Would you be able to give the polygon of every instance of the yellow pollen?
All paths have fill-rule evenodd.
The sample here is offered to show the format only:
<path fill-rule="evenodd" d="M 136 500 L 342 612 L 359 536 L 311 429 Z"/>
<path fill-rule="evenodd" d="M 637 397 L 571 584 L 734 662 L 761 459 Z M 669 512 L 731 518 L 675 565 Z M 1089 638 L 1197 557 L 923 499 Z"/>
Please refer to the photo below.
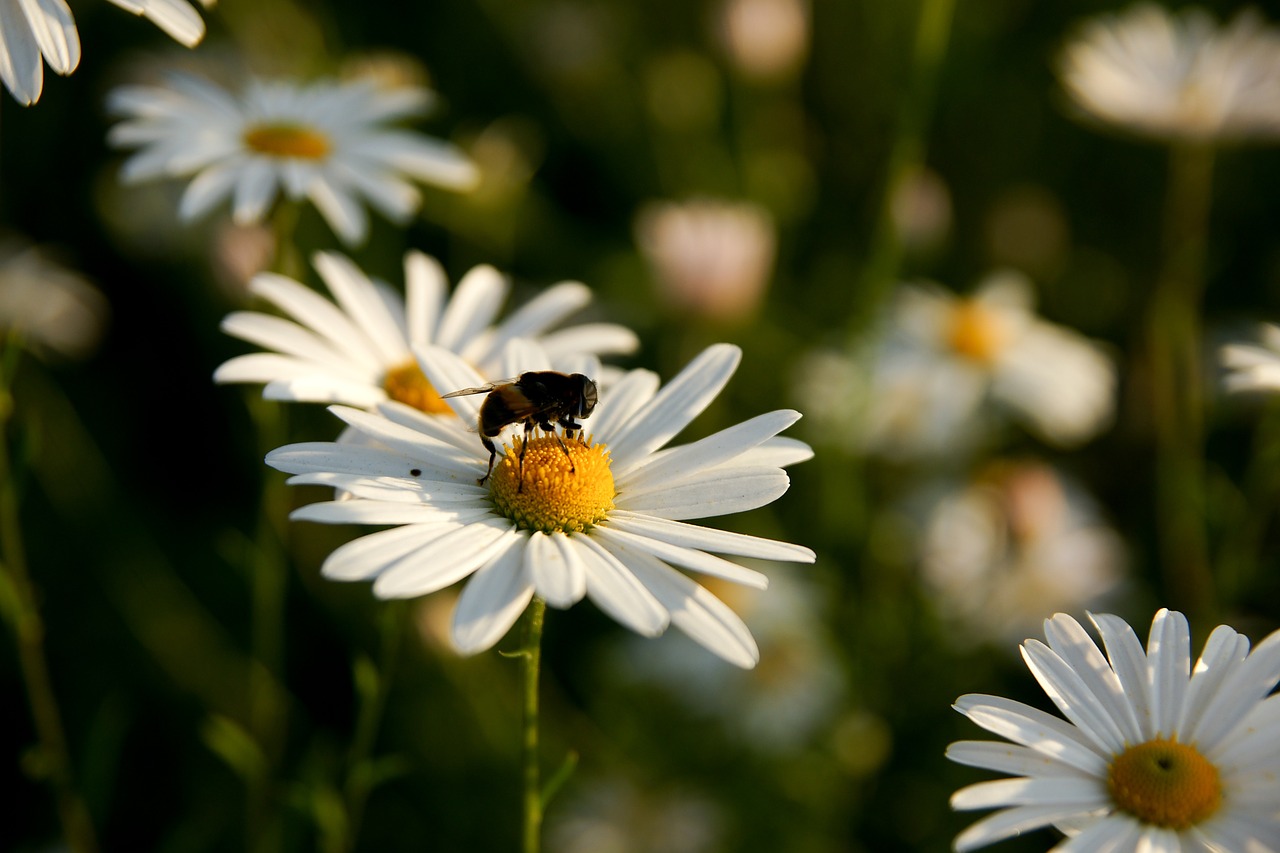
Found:
<path fill-rule="evenodd" d="M 522 529 L 547 532 L 580 532 L 603 520 L 612 507 L 616 493 L 607 445 L 592 444 L 577 437 L 565 437 L 563 448 L 555 435 L 546 435 L 529 440 L 524 456 L 522 480 L 520 470 L 521 439 L 517 438 L 506 449 L 505 456 L 496 464 L 489 480 L 491 496 L 498 510 Z"/>
<path fill-rule="evenodd" d="M 383 389 L 390 398 L 429 414 L 449 414 L 453 411 L 444 401 L 424 375 L 416 362 L 411 361 L 396 367 L 389 369 L 383 378 Z"/>
<path fill-rule="evenodd" d="M 313 129 L 299 125 L 283 124 L 268 124 L 248 128 L 243 135 L 244 145 L 257 152 L 273 156 L 315 160 L 324 159 L 329 153 L 331 148 L 330 139 Z"/>
<path fill-rule="evenodd" d="M 1001 319 L 994 311 L 971 299 L 961 301 L 952 311 L 947 328 L 947 344 L 960 356 L 984 364 L 990 364 L 997 358 L 1007 341 L 1007 332 Z"/>
<path fill-rule="evenodd" d="M 1180 831 L 1203 822 L 1217 811 L 1221 803 L 1222 790 L 1217 768 L 1194 747 L 1173 740 L 1157 739 L 1128 748 L 1113 759 L 1108 772 L 1108 790 L 1117 807 L 1147 824 Z"/>

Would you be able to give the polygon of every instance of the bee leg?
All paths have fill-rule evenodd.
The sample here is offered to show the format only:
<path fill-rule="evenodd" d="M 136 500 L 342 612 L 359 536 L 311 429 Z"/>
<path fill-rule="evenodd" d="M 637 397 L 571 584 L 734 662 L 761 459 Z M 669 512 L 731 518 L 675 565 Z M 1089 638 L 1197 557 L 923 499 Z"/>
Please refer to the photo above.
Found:
<path fill-rule="evenodd" d="M 478 485 L 483 485 L 491 475 L 496 456 L 496 447 L 490 438 L 482 435 L 481 440 L 482 444 L 489 450 L 490 454 L 488 465 L 487 473 L 477 481 Z"/>
<path fill-rule="evenodd" d="M 569 461 L 571 473 L 576 473 L 572 458 L 559 432 L 552 430 L 552 434 L 555 435 L 566 457 Z"/>
<path fill-rule="evenodd" d="M 523 487 L 523 464 L 526 450 L 534 429 L 534 424 L 531 422 L 525 422 L 524 438 L 522 442 L 519 457 L 519 480 L 517 492 L 521 494 Z"/>

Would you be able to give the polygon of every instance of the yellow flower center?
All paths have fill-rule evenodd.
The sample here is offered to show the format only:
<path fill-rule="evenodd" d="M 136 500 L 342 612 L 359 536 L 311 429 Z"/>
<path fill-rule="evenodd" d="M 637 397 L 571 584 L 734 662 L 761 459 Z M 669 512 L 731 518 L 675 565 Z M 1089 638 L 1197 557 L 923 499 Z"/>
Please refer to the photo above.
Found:
<path fill-rule="evenodd" d="M 248 128 L 243 135 L 244 144 L 251 150 L 272 156 L 316 160 L 324 159 L 331 150 L 330 140 L 324 135 L 311 128 L 299 125 L 283 124 L 267 124 Z"/>
<path fill-rule="evenodd" d="M 1219 809 L 1222 793 L 1218 770 L 1195 747 L 1170 740 L 1157 739 L 1128 748 L 1112 760 L 1108 775 L 1108 790 L 1116 806 L 1148 824 L 1180 831 L 1203 822 Z"/>
<path fill-rule="evenodd" d="M 947 343 L 958 355 L 976 362 L 987 364 L 993 363 L 1007 342 L 1007 331 L 1001 317 L 974 299 L 960 301 L 952 310 L 947 329 Z"/>
<path fill-rule="evenodd" d="M 518 437 L 507 447 L 505 455 L 496 465 L 489 480 L 491 496 L 499 512 L 525 530 L 580 532 L 601 521 L 612 508 L 616 493 L 607 446 L 575 437 L 565 438 L 563 448 L 555 435 L 547 435 L 530 440 L 524 450 L 522 476 L 520 456 L 523 443 Z"/>
<path fill-rule="evenodd" d="M 415 360 L 387 370 L 383 380 L 383 389 L 390 398 L 429 414 L 449 414 L 453 411 L 444 401 L 425 376 Z"/>

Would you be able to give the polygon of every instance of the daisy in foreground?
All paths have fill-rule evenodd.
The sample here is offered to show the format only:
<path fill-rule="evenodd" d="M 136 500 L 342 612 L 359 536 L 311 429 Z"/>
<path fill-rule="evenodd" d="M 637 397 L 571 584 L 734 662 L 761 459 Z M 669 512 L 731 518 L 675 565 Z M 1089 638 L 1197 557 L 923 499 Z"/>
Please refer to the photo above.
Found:
<path fill-rule="evenodd" d="M 124 119 L 110 130 L 107 141 L 118 147 L 142 149 L 123 164 L 122 181 L 194 176 L 180 200 L 179 215 L 185 222 L 196 219 L 230 196 L 233 220 L 242 225 L 262 221 L 279 192 L 292 200 L 310 200 L 344 242 L 357 245 L 366 239 L 369 224 L 362 199 L 397 223 L 407 220 L 420 206 L 421 196 L 412 179 L 459 191 L 472 188 L 480 177 L 473 163 L 455 146 L 387 123 L 427 112 L 434 96 L 422 87 L 380 88 L 368 80 L 304 83 L 252 80 L 244 92 L 233 95 L 204 79 L 174 73 L 166 86 L 123 86 L 110 92 L 108 110 Z"/>
<path fill-rule="evenodd" d="M 81 52 L 78 30 L 69 8 L 63 0 L 0 0 L 0 79 L 18 102 L 27 107 L 39 100 L 43 89 L 43 64 L 47 63 L 53 71 L 64 76 L 71 74 L 79 64 Z M 184 46 L 193 47 L 201 41 L 205 33 L 205 25 L 199 14 L 187 0 L 110 0 L 114 5 L 150 20 Z M 200 0 L 205 7 L 213 6 L 215 0 Z"/>
<path fill-rule="evenodd" d="M 411 348 L 434 345 L 451 350 L 490 380 L 508 375 L 499 373 L 503 348 L 516 337 L 536 340 L 555 366 L 576 356 L 627 354 L 638 348 L 636 334 L 616 324 L 586 323 L 551 331 L 591 301 L 591 290 L 579 282 L 563 282 L 552 286 L 495 325 L 497 315 L 511 288 L 508 280 L 488 265 L 477 266 L 464 276 L 450 297 L 446 275 L 437 260 L 414 250 L 404 256 L 405 296 L 370 278 L 344 255 L 318 252 L 312 262 L 337 302 L 330 302 L 299 282 L 275 273 L 261 273 L 250 281 L 250 292 L 277 307 L 293 319 L 257 312 L 233 312 L 222 321 L 223 331 L 271 351 L 238 356 L 222 364 L 213 375 L 218 383 L 264 383 L 264 397 L 292 401 L 341 403 L 367 409 L 391 399 L 432 414 L 452 414 L 452 410 L 422 374 Z"/>
<path fill-rule="evenodd" d="M 1048 645 L 1032 639 L 1022 645 L 1024 661 L 1067 720 L 1002 697 L 971 694 L 959 698 L 955 708 L 980 726 L 1014 743 L 963 741 L 952 744 L 946 755 L 958 763 L 1015 774 L 1013 778 L 981 783 L 959 790 L 951 800 L 955 809 L 1002 808 L 963 832 L 955 841 L 957 851 L 971 850 L 1052 824 L 1069 835 L 1054 850 L 1249 853 L 1280 850 L 1280 696 L 1268 696 L 1280 678 L 1280 632 L 1273 632 L 1251 654 L 1249 640 L 1225 625 L 1214 629 L 1193 669 L 1188 623 L 1180 613 L 1161 610 L 1155 616 L 1145 652 L 1133 630 L 1120 618 L 1104 614 L 1091 617 L 1104 642 L 1106 658 L 1078 622 L 1063 613 L 1045 621 Z"/>
<path fill-rule="evenodd" d="M 644 636 L 657 636 L 672 623 L 714 653 L 745 669 L 754 666 L 760 655 L 750 632 L 736 613 L 677 568 L 764 589 L 766 576 L 718 555 L 810 563 L 815 553 L 798 545 L 689 524 L 685 520 L 747 511 L 773 502 L 790 486 L 783 466 L 810 458 L 811 450 L 799 441 L 775 437 L 799 418 L 798 412 L 783 410 L 764 414 L 689 444 L 666 448 L 667 443 L 711 403 L 735 371 L 741 355 L 737 347 L 722 344 L 708 348 L 662 389 L 655 374 L 635 369 L 604 388 L 586 426 L 590 435 L 535 435 L 525 448 L 521 476 L 518 438 L 512 439 L 482 487 L 490 453 L 454 419 L 432 418 L 394 402 L 379 405 L 377 414 L 334 406 L 334 414 L 378 444 L 318 443 L 290 445 L 267 454 L 267 464 L 296 476 L 289 482 L 330 485 L 356 498 L 303 506 L 292 517 L 316 522 L 395 525 L 340 546 L 323 564 L 323 575 L 336 580 L 371 580 L 378 598 L 416 598 L 470 577 L 454 610 L 452 642 L 464 655 L 488 649 L 504 636 L 535 595 L 553 607 L 567 608 L 587 596 L 614 619 Z M 417 350 L 421 368 L 434 387 L 460 389 L 483 384 L 475 370 L 448 349 L 428 346 Z M 504 351 L 508 376 L 549 367 L 538 346 L 516 340 Z M 475 423 L 482 396 L 462 396 L 448 399 L 464 423 Z"/>

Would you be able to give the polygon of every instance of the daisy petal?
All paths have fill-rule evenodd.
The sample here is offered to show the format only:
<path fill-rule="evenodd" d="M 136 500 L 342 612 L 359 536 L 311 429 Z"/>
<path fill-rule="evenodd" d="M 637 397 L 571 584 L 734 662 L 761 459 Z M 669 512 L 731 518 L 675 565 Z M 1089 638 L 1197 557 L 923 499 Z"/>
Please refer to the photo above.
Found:
<path fill-rule="evenodd" d="M 525 550 L 524 567 L 538 593 L 550 606 L 565 609 L 580 601 L 586 593 L 586 573 L 584 565 L 577 555 L 577 549 L 571 546 L 564 534 L 548 535 L 536 530 L 530 536 Z"/>
<path fill-rule="evenodd" d="M 660 540 L 673 545 L 721 554 L 773 560 L 812 563 L 816 558 L 814 552 L 806 547 L 783 542 L 624 511 L 616 511 L 610 514 L 608 526 L 612 529 Z"/>
<path fill-rule="evenodd" d="M 767 505 L 786 492 L 791 484 L 788 475 L 779 468 L 715 468 L 685 479 L 675 485 L 656 485 L 646 491 L 628 492 L 622 483 L 615 504 L 617 508 L 647 513 L 664 518 L 677 520 L 709 517 L 737 513 Z"/>
<path fill-rule="evenodd" d="M 659 636 L 669 624 L 669 614 L 648 589 L 644 587 L 630 570 L 614 556 L 588 536 L 576 535 L 567 537 L 567 544 L 574 549 L 574 557 L 584 564 L 586 577 L 586 595 L 603 611 L 621 624 L 644 636 Z"/>
<path fill-rule="evenodd" d="M 767 577 L 761 573 L 703 552 L 620 530 L 608 525 L 602 525 L 594 529 L 593 535 L 604 542 L 650 554 L 669 563 L 758 589 L 767 589 Z"/>
<path fill-rule="evenodd" d="M 656 454 L 627 468 L 614 464 L 615 477 L 626 484 L 626 489 L 643 491 L 646 487 L 656 483 L 669 483 L 728 461 L 771 438 L 797 421 L 801 413 L 790 410 L 780 410 L 752 418 L 695 442 L 671 449 L 660 455 Z"/>
<path fill-rule="evenodd" d="M 488 518 L 458 526 L 387 567 L 375 580 L 373 588 L 375 596 L 383 599 L 416 597 L 434 592 L 468 576 L 504 551 L 516 546 L 522 538 L 505 519 Z"/>
<path fill-rule="evenodd" d="M 471 655 L 492 647 L 507 633 L 528 605 L 534 593 L 534 586 L 522 561 L 520 547 L 511 547 L 476 571 L 464 587 L 455 608 L 452 624 L 451 637 L 455 647 L 462 655 Z"/>

